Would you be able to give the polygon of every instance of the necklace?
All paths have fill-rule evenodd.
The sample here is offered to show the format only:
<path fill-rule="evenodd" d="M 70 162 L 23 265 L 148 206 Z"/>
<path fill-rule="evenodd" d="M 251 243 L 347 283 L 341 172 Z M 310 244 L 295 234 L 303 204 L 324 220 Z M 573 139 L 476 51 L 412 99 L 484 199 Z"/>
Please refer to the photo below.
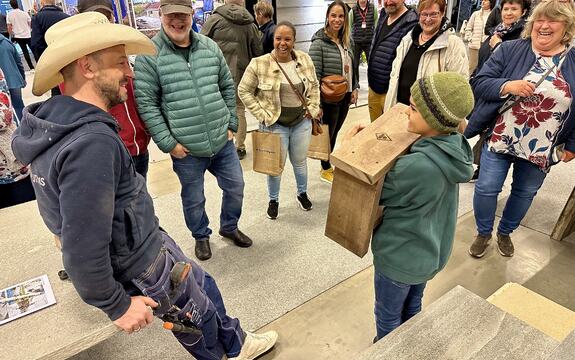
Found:
<path fill-rule="evenodd" d="M 422 45 L 426 43 L 428 41 L 433 37 L 433 35 L 429 37 L 426 40 L 424 34 L 422 33 L 424 32 L 420 33 L 419 38 L 420 45 Z"/>

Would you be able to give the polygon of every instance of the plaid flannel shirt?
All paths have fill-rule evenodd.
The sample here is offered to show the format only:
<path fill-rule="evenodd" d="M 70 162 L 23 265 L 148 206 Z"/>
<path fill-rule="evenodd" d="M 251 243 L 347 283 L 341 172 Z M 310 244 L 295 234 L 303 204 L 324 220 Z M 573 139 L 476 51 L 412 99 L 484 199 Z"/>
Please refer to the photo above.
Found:
<path fill-rule="evenodd" d="M 282 78 L 282 73 L 277 64 L 269 53 L 262 56 L 252 59 L 243 76 L 238 87 L 238 94 L 245 106 L 256 119 L 267 126 L 270 126 L 276 122 L 281 113 L 281 109 L 280 90 Z M 306 101 L 306 105 L 312 117 L 317 118 L 320 113 L 320 96 L 319 83 L 317 79 L 313 63 L 309 55 L 301 51 L 293 50 L 293 56 L 296 63 L 296 70 L 304 86 L 304 91 L 303 95 Z"/>

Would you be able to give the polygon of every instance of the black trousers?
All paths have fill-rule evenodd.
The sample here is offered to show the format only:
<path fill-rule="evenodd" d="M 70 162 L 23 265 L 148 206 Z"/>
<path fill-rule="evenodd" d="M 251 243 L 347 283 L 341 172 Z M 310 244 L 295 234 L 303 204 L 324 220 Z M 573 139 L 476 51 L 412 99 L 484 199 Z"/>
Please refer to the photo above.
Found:
<path fill-rule="evenodd" d="M 366 41 L 362 42 L 355 42 L 354 45 L 353 53 L 354 59 L 354 64 L 360 64 L 361 54 L 363 52 L 365 52 L 367 62 L 369 62 L 370 51 L 371 41 Z"/>
<path fill-rule="evenodd" d="M 347 116 L 351 102 L 351 92 L 348 92 L 345 96 L 343 100 L 338 103 L 333 104 L 331 103 L 327 103 L 322 100 L 321 105 L 323 112 L 323 123 L 327 124 L 329 129 L 330 143 L 332 151 L 335 147 L 338 133 L 342 126 Z M 321 161 L 322 169 L 327 170 L 331 168 L 331 165 L 329 161 Z"/>
<path fill-rule="evenodd" d="M 13 41 L 17 43 L 20 47 L 22 50 L 25 59 L 30 70 L 34 69 L 34 66 L 31 59 L 30 54 L 31 52 L 32 54 L 31 43 L 31 39 L 29 38 L 13 38 Z"/>
<path fill-rule="evenodd" d="M 30 175 L 24 179 L 13 183 L 5 184 L 0 185 L 0 209 L 3 208 L 15 205 L 34 200 L 36 199 L 33 187 L 31 182 Z"/>

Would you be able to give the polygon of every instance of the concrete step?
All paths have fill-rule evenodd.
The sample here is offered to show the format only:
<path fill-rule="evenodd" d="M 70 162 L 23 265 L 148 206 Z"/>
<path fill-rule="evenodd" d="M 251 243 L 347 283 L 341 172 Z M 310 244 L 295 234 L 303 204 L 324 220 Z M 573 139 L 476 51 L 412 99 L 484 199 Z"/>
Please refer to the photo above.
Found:
<path fill-rule="evenodd" d="M 547 360 L 572 360 L 575 356 L 575 331 L 573 331 L 567 337 L 555 350 L 548 358 Z"/>
<path fill-rule="evenodd" d="M 400 327 L 359 355 L 357 360 L 375 360 L 392 359 L 396 360 L 413 359 L 424 359 L 428 360 L 451 359 L 465 360 L 470 359 L 543 360 L 560 345 L 558 341 L 509 314 L 462 287 L 458 285 Z"/>
<path fill-rule="evenodd" d="M 575 312 L 568 309 L 543 296 L 528 289 L 516 283 L 507 283 L 489 297 L 487 301 L 558 341 L 563 341 L 575 328 Z"/>

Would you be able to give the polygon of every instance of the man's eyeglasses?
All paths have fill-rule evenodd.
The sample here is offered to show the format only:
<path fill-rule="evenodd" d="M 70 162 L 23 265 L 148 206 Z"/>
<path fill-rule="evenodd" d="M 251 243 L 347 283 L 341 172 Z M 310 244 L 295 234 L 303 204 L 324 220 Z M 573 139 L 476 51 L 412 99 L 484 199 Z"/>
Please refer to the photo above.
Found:
<path fill-rule="evenodd" d="M 436 12 L 424 13 L 423 12 L 419 14 L 420 19 L 427 19 L 425 18 L 433 19 L 437 19 L 439 18 L 441 14 L 440 12 Z"/>

